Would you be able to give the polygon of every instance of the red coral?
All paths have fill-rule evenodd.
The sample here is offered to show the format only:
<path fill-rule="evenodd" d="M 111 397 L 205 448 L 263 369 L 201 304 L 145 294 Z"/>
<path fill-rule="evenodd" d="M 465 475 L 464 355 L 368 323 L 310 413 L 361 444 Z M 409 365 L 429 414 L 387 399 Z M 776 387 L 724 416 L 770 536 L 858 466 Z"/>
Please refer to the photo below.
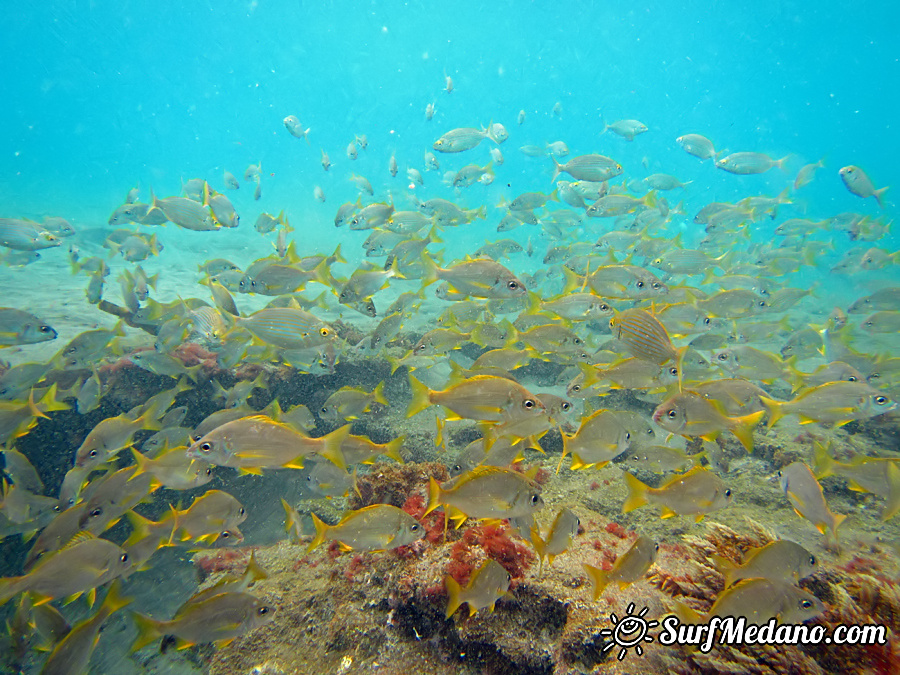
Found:
<path fill-rule="evenodd" d="M 334 561 L 338 557 L 342 554 L 340 543 L 336 541 L 332 541 L 329 545 L 327 550 L 327 554 L 330 560 Z"/>
<path fill-rule="evenodd" d="M 595 490 L 599 489 L 601 486 L 599 482 L 595 481 L 593 481 L 590 486 L 590 490 L 594 491 Z"/>
<path fill-rule="evenodd" d="M 549 481 L 551 477 L 551 473 L 546 469 L 542 467 L 538 469 L 534 476 L 533 480 L 539 485 L 545 485 Z"/>
<path fill-rule="evenodd" d="M 345 571 L 345 578 L 349 581 L 353 581 L 354 576 L 365 568 L 365 560 L 363 555 L 357 554 L 352 558 Z"/>
<path fill-rule="evenodd" d="M 874 560 L 855 556 L 847 563 L 838 568 L 847 572 L 865 574 L 878 577 L 882 574 L 881 565 Z"/>
<path fill-rule="evenodd" d="M 414 493 L 408 497 L 401 509 L 406 512 L 418 520 L 419 520 L 426 532 L 425 539 L 431 543 L 435 543 L 442 539 L 444 535 L 444 518 L 442 513 L 434 512 L 424 517 L 426 506 L 424 497 L 418 493 Z"/>
<path fill-rule="evenodd" d="M 451 561 L 446 572 L 462 585 L 468 582 L 477 558 L 475 546 L 480 546 L 488 557 L 501 564 L 513 578 L 522 578 L 536 557 L 530 548 L 511 540 L 507 534 L 508 525 L 486 524 L 468 528 L 459 541 L 455 543 L 451 550 Z"/>
<path fill-rule="evenodd" d="M 221 548 L 212 553 L 195 557 L 194 563 L 200 571 L 203 580 L 212 573 L 221 572 L 232 572 L 241 571 L 245 568 L 248 552 L 244 549 Z"/>
<path fill-rule="evenodd" d="M 621 539 L 626 538 L 627 534 L 625 528 L 621 525 L 615 522 L 609 522 L 605 528 L 606 532 L 612 534 Z"/>

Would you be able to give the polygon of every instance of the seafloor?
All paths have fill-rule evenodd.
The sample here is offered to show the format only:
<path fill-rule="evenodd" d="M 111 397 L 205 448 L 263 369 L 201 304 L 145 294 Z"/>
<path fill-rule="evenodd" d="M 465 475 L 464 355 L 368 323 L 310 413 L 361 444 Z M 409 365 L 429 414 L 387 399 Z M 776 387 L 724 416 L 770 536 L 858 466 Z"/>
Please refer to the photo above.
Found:
<path fill-rule="evenodd" d="M 848 515 L 835 544 L 792 510 L 777 481 L 777 470 L 799 459 L 812 464 L 812 440 L 832 440 L 838 458 L 850 451 L 877 456 L 898 447 L 897 413 L 831 430 L 784 420 L 768 433 L 759 427 L 750 455 L 731 437 L 721 438 L 723 478 L 734 493 L 733 504 L 698 523 L 687 517 L 662 518 L 652 506 L 622 514 L 625 492 L 620 463 L 583 471 L 557 470 L 561 448 L 556 431 L 541 440 L 548 453 L 529 451 L 523 466 L 539 465 L 545 507 L 538 520 L 546 524 L 563 505 L 577 513 L 583 529 L 571 549 L 540 569 L 531 546 L 502 525 L 469 523 L 444 537 L 440 513 L 424 518 L 430 536 L 419 545 L 381 553 L 340 552 L 332 545 L 307 554 L 306 547 L 284 541 L 282 495 L 300 510 L 334 523 L 344 510 L 384 500 L 421 514 L 429 476 L 446 477 L 446 464 L 478 433 L 470 422 L 451 423 L 445 431 L 448 450 L 435 449 L 434 415 L 426 412 L 408 420 L 404 413 L 409 394 L 405 368 L 392 375 L 388 363 L 371 359 L 339 362 L 334 375 L 315 376 L 269 366 L 268 389 L 257 389 L 249 402 L 259 409 L 277 395 L 283 408 L 302 403 L 314 410 L 331 391 L 348 384 L 370 388 L 383 379 L 390 404 L 356 420 L 352 430 L 382 442 L 403 434 L 405 464 L 379 463 L 360 473 L 359 490 L 347 499 L 308 499 L 292 470 L 240 477 L 230 469 L 218 469 L 216 479 L 196 493 L 215 487 L 233 493 L 248 509 L 244 547 L 200 551 L 171 547 L 158 551 L 147 571 L 131 575 L 122 592 L 135 598 L 131 609 L 166 619 L 200 584 L 212 584 L 224 573 L 242 571 L 252 550 L 270 576 L 252 588 L 276 609 L 274 621 L 220 649 L 207 645 L 161 653 L 158 642 L 132 655 L 128 650 L 136 631 L 127 611 L 118 613 L 106 624 L 91 668 L 94 673 L 322 674 L 327 673 L 634 673 L 900 673 L 898 567 L 898 520 L 880 521 L 881 498 L 849 490 L 843 478 L 825 478 L 822 483 L 831 510 Z M 623 617 L 630 602 L 656 620 L 672 610 L 674 597 L 702 612 L 723 588 L 723 578 L 709 559 L 713 553 L 738 561 L 744 551 L 777 537 L 795 540 L 817 556 L 821 570 L 800 584 L 824 602 L 828 610 L 812 623 L 878 623 L 887 626 L 888 644 L 868 647 L 806 646 L 715 648 L 708 654 L 649 641 L 620 660 L 600 632 L 613 626 L 611 612 Z M 107 369 L 111 388 L 99 409 L 83 417 L 72 411 L 55 412 L 18 443 L 50 490 L 61 481 L 78 441 L 98 420 L 127 408 L 175 382 L 131 367 Z M 488 556 L 498 559 L 514 576 L 512 592 L 497 603 L 495 612 L 446 619 L 443 581 L 450 568 L 464 575 Z M 645 578 L 622 590 L 613 583 L 595 603 L 582 563 L 608 567 L 640 533 L 660 542 L 659 558 Z M 179 396 L 176 404 L 188 406 L 187 427 L 214 411 L 209 382 Z M 159 490 L 137 510 L 156 518 L 172 504 L 188 504 L 193 494 Z M 3 542 L 4 574 L 12 573 L 27 547 L 16 536 Z M 649 412 L 653 407 L 621 392 L 611 407 Z M 34 673 L 42 658 L 30 653 L 21 662 L 0 664 Z M 550 386 L 558 372 L 534 370 L 525 377 Z M 129 536 L 122 523 L 104 536 L 118 542 Z M 235 380 L 234 372 L 208 373 L 229 387 Z M 659 482 L 661 477 L 639 471 L 645 482 Z M 254 377 L 259 367 L 241 370 L 239 377 Z"/>

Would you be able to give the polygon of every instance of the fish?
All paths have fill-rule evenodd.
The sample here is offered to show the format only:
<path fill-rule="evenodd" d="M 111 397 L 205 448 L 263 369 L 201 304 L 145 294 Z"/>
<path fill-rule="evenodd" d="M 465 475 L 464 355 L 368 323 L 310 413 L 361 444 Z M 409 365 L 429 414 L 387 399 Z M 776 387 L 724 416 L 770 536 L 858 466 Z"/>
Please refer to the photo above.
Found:
<path fill-rule="evenodd" d="M 405 416 L 410 417 L 433 405 L 440 405 L 447 408 L 459 418 L 463 418 L 495 422 L 516 420 L 541 414 L 547 409 L 536 396 L 513 380 L 489 375 L 476 375 L 453 385 L 442 391 L 431 390 L 410 374 L 409 376 L 412 398 Z"/>
<path fill-rule="evenodd" d="M 330 395 L 319 410 L 319 417 L 323 420 L 332 422 L 356 419 L 360 415 L 369 410 L 373 403 L 378 403 L 385 406 L 389 405 L 383 394 L 384 383 L 382 380 L 370 393 L 361 388 L 346 386 Z"/>
<path fill-rule="evenodd" d="M 520 110 L 517 116 L 517 123 L 518 125 L 522 125 L 524 123 L 526 116 L 525 110 Z"/>
<path fill-rule="evenodd" d="M 825 383 L 810 389 L 803 390 L 790 401 L 779 401 L 766 397 L 760 397 L 769 415 L 768 426 L 770 430 L 783 416 L 797 414 L 802 424 L 816 422 L 838 426 L 846 424 L 854 420 L 871 418 L 895 410 L 899 404 L 884 393 L 865 382 L 838 381 Z"/>
<path fill-rule="evenodd" d="M 793 188 L 795 191 L 811 183 L 817 170 L 824 167 L 824 158 L 817 162 L 804 165 L 798 172 L 793 184 Z"/>
<path fill-rule="evenodd" d="M 717 155 L 712 141 L 702 135 L 696 134 L 686 134 L 677 138 L 676 141 L 687 153 L 702 160 L 711 159 L 715 159 Z"/>
<path fill-rule="evenodd" d="M 730 430 L 750 453 L 753 446 L 753 431 L 766 412 L 761 410 L 739 417 L 731 417 L 725 414 L 723 405 L 692 391 L 686 390 L 671 397 L 658 406 L 653 414 L 653 421 L 666 430 L 687 437 L 700 437 L 706 440 L 715 440 L 721 431 Z"/>
<path fill-rule="evenodd" d="M 426 266 L 426 273 L 423 279 L 423 287 L 439 280 L 445 281 L 457 292 L 474 297 L 485 298 L 508 298 L 526 295 L 527 290 L 524 284 L 507 268 L 492 260 L 480 259 L 458 262 L 446 269 L 438 266 L 425 252 L 423 256 Z"/>
<path fill-rule="evenodd" d="M 160 401 L 145 406 L 138 406 L 128 413 L 103 419 L 93 427 L 75 453 L 75 466 L 84 469 L 95 468 L 115 457 L 119 452 L 129 446 L 135 434 L 141 430 L 152 430 L 157 431 L 161 428 L 159 421 L 165 410 L 160 408 Z"/>
<path fill-rule="evenodd" d="M 111 584 L 102 604 L 92 616 L 74 625 L 52 650 L 43 665 L 41 673 L 45 675 L 78 675 L 88 671 L 88 666 L 93 652 L 99 639 L 99 633 L 102 626 L 111 615 L 130 604 L 133 599 L 120 596 L 120 583 L 118 579 Z"/>
<path fill-rule="evenodd" d="M 107 540 L 85 535 L 62 549 L 44 558 L 25 575 L 0 579 L 0 606 L 21 592 L 28 591 L 40 597 L 37 603 L 87 593 L 91 602 L 96 588 L 121 576 L 129 570 L 129 556 L 122 548 Z"/>
<path fill-rule="evenodd" d="M 426 121 L 431 121 L 435 113 L 435 104 L 432 102 L 426 105 L 425 114 Z"/>
<path fill-rule="evenodd" d="M 214 231 L 221 227 L 208 207 L 197 201 L 182 197 L 169 197 L 161 200 L 154 195 L 152 197 L 151 210 L 159 209 L 167 220 L 185 229 L 196 231 Z"/>
<path fill-rule="evenodd" d="M 753 548 L 747 551 L 741 564 L 736 564 L 719 555 L 713 555 L 712 560 L 725 578 L 725 586 L 728 587 L 744 579 L 761 578 L 789 583 L 796 583 L 820 570 L 818 559 L 804 547 L 790 540 L 775 540 L 761 547 Z"/>
<path fill-rule="evenodd" d="M 884 208 L 882 196 L 888 188 L 887 186 L 875 190 L 874 184 L 863 170 L 857 166 L 849 165 L 839 169 L 839 174 L 846 188 L 853 194 L 862 198 L 874 197 L 881 208 Z"/>
<path fill-rule="evenodd" d="M 445 513 L 445 522 L 449 519 L 456 521 L 458 529 L 468 518 L 511 518 L 532 515 L 543 507 L 540 488 L 526 476 L 518 472 L 495 466 L 478 466 L 441 485 L 431 476 L 429 484 L 427 514 L 442 506 Z"/>
<path fill-rule="evenodd" d="M 715 161 L 716 167 L 731 173 L 740 175 L 761 174 L 775 167 L 784 170 L 784 165 L 791 156 L 787 156 L 779 160 L 774 160 L 767 155 L 761 153 L 749 152 L 741 152 L 731 154 Z"/>
<path fill-rule="evenodd" d="M 313 195 L 316 200 L 325 203 L 326 199 L 324 192 L 320 186 L 316 185 L 314 188 Z"/>
<path fill-rule="evenodd" d="M 283 349 L 300 349 L 321 346 L 333 340 L 335 335 L 333 330 L 330 326 L 313 315 L 301 309 L 286 307 L 288 308 L 264 308 L 245 318 L 236 316 L 229 319 L 239 327 L 245 328 L 261 341 Z"/>
<path fill-rule="evenodd" d="M 32 221 L 22 219 L 0 218 L 0 246 L 20 251 L 36 251 L 61 246 L 60 238 L 48 231 L 42 226 Z"/>
<path fill-rule="evenodd" d="M 451 576 L 445 577 L 445 585 L 448 595 L 448 604 L 445 614 L 447 619 L 453 616 L 462 604 L 467 603 L 469 610 L 469 615 L 473 616 L 481 609 L 487 608 L 492 612 L 497 601 L 508 592 L 512 577 L 502 565 L 494 560 L 489 558 L 477 569 L 473 572 L 468 585 L 464 588 Z"/>
<path fill-rule="evenodd" d="M 220 541 L 234 545 L 244 538 L 238 527 L 247 517 L 246 511 L 239 501 L 230 494 L 219 490 L 210 490 L 195 499 L 189 508 L 182 511 L 172 508 L 160 522 L 165 524 L 172 523 L 172 537 L 178 537 L 182 541 L 191 541 L 210 544 Z"/>
<path fill-rule="evenodd" d="M 706 615 L 702 616 L 682 603 L 676 602 L 676 612 L 683 623 L 698 624 L 709 624 L 711 617 L 719 617 L 725 619 L 732 617 L 740 617 L 751 625 L 763 625 L 774 619 L 779 624 L 798 624 L 816 617 L 825 612 L 825 606 L 818 598 L 807 591 L 796 587 L 790 583 L 762 578 L 755 578 L 743 580 L 720 593 Z"/>
<path fill-rule="evenodd" d="M 306 552 L 311 552 L 327 540 L 340 542 L 344 550 L 382 551 L 412 544 L 425 536 L 425 529 L 418 521 L 405 511 L 389 504 L 373 504 L 373 505 L 349 512 L 336 525 L 327 525 L 313 513 L 312 517 L 316 532 Z"/>
<path fill-rule="evenodd" d="M 641 579 L 645 576 L 656 560 L 660 545 L 656 541 L 644 536 L 639 536 L 627 550 L 617 558 L 611 569 L 607 571 L 589 564 L 582 564 L 591 581 L 593 589 L 593 598 L 595 602 L 601 597 L 605 589 L 610 582 L 617 582 L 620 590 Z"/>
<path fill-rule="evenodd" d="M 837 539 L 837 529 L 847 516 L 840 514 L 835 514 L 828 508 L 821 486 L 807 464 L 797 461 L 778 471 L 779 482 L 793 509 L 800 516 L 809 520 L 823 536 L 829 530 L 833 538 Z"/>
<path fill-rule="evenodd" d="M 686 348 L 677 349 L 673 346 L 668 333 L 662 323 L 652 314 L 643 309 L 633 308 L 615 314 L 609 321 L 609 325 L 614 337 L 624 343 L 635 357 L 660 365 L 673 361 L 681 368 L 681 362 Z"/>
<path fill-rule="evenodd" d="M 550 156 L 554 163 L 554 170 L 552 181 L 555 181 L 560 173 L 567 173 L 577 180 L 591 181 L 595 182 L 606 181 L 623 173 L 623 168 L 619 163 L 608 157 L 597 154 L 575 156 L 564 164 L 560 164 L 553 155 Z"/>
<path fill-rule="evenodd" d="M 223 176 L 223 181 L 227 189 L 236 190 L 240 188 L 240 184 L 236 176 L 232 173 L 226 170 L 225 169 Z"/>
<path fill-rule="evenodd" d="M 624 119 L 605 125 L 603 132 L 608 130 L 624 138 L 629 141 L 633 141 L 635 136 L 648 132 L 648 127 L 640 121 L 631 119 Z"/>
<path fill-rule="evenodd" d="M 456 153 L 466 151 L 478 146 L 484 139 L 490 137 L 488 130 L 484 129 L 466 128 L 456 128 L 444 134 L 434 142 L 432 148 L 436 151 L 444 153 Z"/>
<path fill-rule="evenodd" d="M 621 422 L 616 413 L 605 409 L 601 409 L 582 419 L 580 427 L 574 436 L 563 434 L 563 454 L 560 461 L 569 453 L 572 457 L 571 471 L 594 466 L 601 468 L 630 448 L 631 434 Z"/>
<path fill-rule="evenodd" d="M 36 344 L 56 339 L 59 335 L 54 328 L 36 316 L 28 312 L 13 308 L 0 307 L 0 348 L 9 346 L 31 344 Z"/>
<path fill-rule="evenodd" d="M 203 486 L 212 480 L 213 476 L 212 465 L 202 460 L 195 460 L 187 457 L 184 451 L 185 446 L 172 448 L 161 455 L 151 459 L 132 448 L 132 453 L 136 461 L 137 468 L 134 472 L 135 477 L 145 474 L 152 478 L 151 487 L 164 487 L 174 490 L 186 490 Z"/>
<path fill-rule="evenodd" d="M 675 475 L 657 488 L 649 487 L 627 472 L 623 473 L 629 494 L 623 505 L 623 513 L 627 513 L 648 503 L 661 506 L 661 518 L 667 518 L 676 515 L 694 515 L 698 523 L 708 513 L 726 507 L 732 500 L 732 492 L 717 475 L 701 467 L 695 467 L 685 474 Z"/>
<path fill-rule="evenodd" d="M 296 138 L 305 139 L 309 145 L 310 142 L 308 135 L 310 131 L 310 128 L 305 129 L 297 116 L 293 115 L 289 115 L 283 119 L 283 124 L 290 134 Z"/>
<path fill-rule="evenodd" d="M 560 555 L 569 549 L 580 529 L 580 520 L 569 508 L 563 507 L 558 512 L 547 530 L 543 533 L 536 527 L 531 528 L 530 537 L 540 561 L 539 577 L 542 573 L 543 561 L 547 559 L 551 566 L 556 556 Z"/>
<path fill-rule="evenodd" d="M 319 454 L 340 467 L 346 467 L 340 448 L 350 429 L 350 425 L 346 425 L 322 437 L 312 438 L 300 433 L 286 424 L 280 423 L 265 415 L 251 415 L 236 419 L 216 427 L 194 442 L 185 452 L 188 457 L 215 465 L 234 468 L 243 473 L 261 473 L 262 468 L 303 468 L 302 460 L 305 455 Z"/>
<path fill-rule="evenodd" d="M 846 479 L 851 490 L 876 494 L 886 500 L 881 516 L 882 521 L 887 521 L 900 512 L 900 469 L 894 457 L 873 457 L 862 455 L 856 455 L 848 462 L 839 462 L 831 456 L 830 447 L 816 441 L 814 445 L 814 455 L 815 459 L 814 474 L 817 480 L 834 475 Z"/>
<path fill-rule="evenodd" d="M 241 636 L 269 623 L 275 618 L 275 608 L 253 595 L 243 592 L 225 592 L 192 603 L 188 602 L 178 610 L 172 620 L 160 621 L 135 613 L 133 617 L 138 629 L 138 635 L 131 647 L 133 653 L 162 637 L 173 636 L 182 647 L 213 642 L 222 646 Z"/>

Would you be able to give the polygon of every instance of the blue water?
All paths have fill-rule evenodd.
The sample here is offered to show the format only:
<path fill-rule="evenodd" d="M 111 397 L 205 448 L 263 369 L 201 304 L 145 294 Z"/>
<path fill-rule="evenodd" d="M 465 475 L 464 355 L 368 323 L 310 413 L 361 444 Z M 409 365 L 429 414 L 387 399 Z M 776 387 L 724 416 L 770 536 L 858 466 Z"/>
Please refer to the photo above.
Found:
<path fill-rule="evenodd" d="M 596 151 L 615 156 L 631 175 L 644 175 L 640 162 L 696 183 L 690 197 L 699 203 L 782 189 L 777 170 L 763 176 L 735 177 L 686 155 L 673 139 L 686 132 L 703 133 L 721 148 L 793 155 L 791 172 L 824 156 L 828 166 L 802 196 L 814 216 L 850 210 L 878 213 L 874 200 L 864 203 L 843 188 L 836 169 L 852 162 L 864 168 L 876 185 L 899 185 L 896 157 L 900 143 L 892 118 L 900 100 L 900 65 L 895 34 L 900 9 L 885 4 L 876 11 L 839 3 L 763 2 L 738 8 L 728 3 L 558 3 L 240 2 L 190 3 L 176 12 L 148 2 L 26 2 L 6 7 L 0 116 L 0 202 L 5 217 L 63 215 L 77 225 L 101 223 L 136 182 L 163 195 L 178 194 L 181 178 L 204 176 L 220 189 L 224 168 L 241 177 L 247 163 L 263 161 L 263 200 L 255 205 L 248 188 L 230 196 L 250 226 L 259 210 L 286 210 L 315 243 L 329 236 L 335 206 L 356 196 L 346 177 L 351 171 L 368 177 L 379 192 L 405 193 L 404 168 L 423 168 L 421 155 L 444 130 L 501 121 L 510 130 L 502 173 L 490 189 L 474 186 L 465 197 L 473 205 L 549 184 L 549 169 L 517 153 L 517 146 L 564 139 L 574 154 Z M 597 136 L 603 121 L 632 117 L 645 121 L 651 131 L 630 144 L 611 134 Z M 294 113 L 311 129 L 311 146 L 288 135 L 280 120 Z M 443 161 L 442 170 L 487 160 L 487 146 Z M 365 133 L 371 145 L 354 164 L 343 153 L 354 134 Z M 394 151 L 402 173 L 392 181 L 385 168 Z M 326 150 L 335 166 L 323 175 L 319 148 Z M 326 205 L 311 199 L 316 183 L 326 191 Z M 430 124 L 424 120 L 425 105 L 434 101 L 437 112 Z M 431 173 L 426 184 L 430 194 L 443 191 Z M 443 92 L 445 73 L 454 79 L 453 94 Z M 514 123 L 521 108 L 528 114 L 521 129 Z M 562 104 L 561 119 L 550 114 L 556 101 Z"/>

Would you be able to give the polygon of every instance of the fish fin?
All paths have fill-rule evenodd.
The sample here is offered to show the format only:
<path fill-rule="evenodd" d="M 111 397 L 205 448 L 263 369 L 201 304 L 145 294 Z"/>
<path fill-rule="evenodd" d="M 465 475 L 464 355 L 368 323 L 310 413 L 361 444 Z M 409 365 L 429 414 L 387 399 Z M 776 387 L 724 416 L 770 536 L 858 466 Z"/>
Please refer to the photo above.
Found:
<path fill-rule="evenodd" d="M 455 525 L 454 524 L 455 529 L 459 529 L 465 523 L 468 518 L 468 516 L 457 508 L 451 507 L 445 507 L 445 511 L 450 520 L 454 521 Z"/>
<path fill-rule="evenodd" d="M 627 513 L 640 507 L 648 503 L 647 495 L 648 491 L 648 486 L 626 471 L 624 477 L 629 493 L 622 507 L 623 513 Z"/>
<path fill-rule="evenodd" d="M 412 399 L 407 409 L 406 417 L 409 418 L 429 407 L 433 404 L 430 397 L 431 390 L 410 374 L 408 378 L 412 394 Z"/>
<path fill-rule="evenodd" d="M 813 465 L 814 475 L 817 480 L 834 474 L 835 462 L 829 451 L 829 448 L 819 441 L 814 441 L 813 445 L 814 449 L 814 461 Z"/>
<path fill-rule="evenodd" d="M 593 586 L 593 600 L 595 601 L 599 599 L 609 582 L 608 573 L 597 567 L 587 564 L 582 565 L 590 578 Z"/>
<path fill-rule="evenodd" d="M 759 398 L 765 407 L 769 417 L 767 428 L 768 431 L 773 427 L 778 420 L 785 416 L 784 408 L 786 404 L 785 402 L 779 401 L 760 395 Z"/>
<path fill-rule="evenodd" d="M 447 608 L 445 614 L 445 618 L 449 619 L 457 610 L 463 602 L 461 597 L 462 593 L 462 589 L 458 582 L 453 577 L 448 575 L 445 579 L 445 585 L 449 598 Z"/>
<path fill-rule="evenodd" d="M 678 514 L 667 506 L 661 506 L 661 512 L 660 517 L 663 519 L 671 518 Z"/>
<path fill-rule="evenodd" d="M 696 515 L 695 520 L 696 523 L 699 523 L 704 519 L 705 515 L 706 514 L 701 513 Z"/>
<path fill-rule="evenodd" d="M 138 635 L 131 647 L 131 652 L 134 653 L 163 636 L 164 634 L 162 627 L 164 623 L 135 612 L 131 614 L 138 631 Z"/>
<path fill-rule="evenodd" d="M 324 443 L 324 447 L 318 454 L 327 459 L 337 466 L 342 469 L 347 469 L 347 464 L 341 449 L 350 431 L 352 424 L 347 424 L 339 428 L 322 437 Z"/>
<path fill-rule="evenodd" d="M 402 448 L 405 441 L 405 434 L 404 436 L 400 436 L 387 443 L 381 454 L 382 454 L 392 459 L 401 464 L 405 463 L 403 458 L 400 454 L 399 450 Z"/>
<path fill-rule="evenodd" d="M 764 411 L 759 411 L 742 417 L 734 418 L 735 423 L 731 428 L 732 432 L 748 452 L 752 452 L 753 446 L 753 431 L 761 419 L 765 415 Z"/>
<path fill-rule="evenodd" d="M 834 519 L 832 531 L 834 535 L 835 539 L 837 539 L 837 530 L 840 525 L 845 521 L 848 515 L 840 514 L 832 514 Z"/>
<path fill-rule="evenodd" d="M 444 448 L 443 428 L 446 420 L 438 415 L 435 419 L 436 426 L 435 445 L 436 448 Z"/>
<path fill-rule="evenodd" d="M 699 624 L 704 622 L 703 617 L 690 607 L 683 603 L 675 599 L 675 613 L 682 623 L 693 624 Z"/>
<path fill-rule="evenodd" d="M 436 479 L 433 476 L 429 478 L 428 499 L 428 506 L 422 516 L 426 515 L 441 506 L 441 494 L 442 490 L 440 485 Z"/>
<path fill-rule="evenodd" d="M 249 474 L 256 475 L 262 475 L 262 470 L 258 467 L 242 467 L 238 468 L 238 475 L 245 475 Z"/>
<path fill-rule="evenodd" d="M 713 554 L 709 557 L 718 571 L 724 576 L 726 588 L 731 585 L 731 579 L 733 578 L 734 572 L 739 568 L 733 562 L 718 554 Z"/>
<path fill-rule="evenodd" d="M 330 526 L 323 522 L 315 513 L 310 513 L 315 527 L 316 532 L 306 552 L 310 553 L 323 543 L 327 532 Z"/>
<path fill-rule="evenodd" d="M 381 381 L 375 388 L 373 391 L 374 401 L 383 405 L 389 406 L 389 402 L 385 397 L 383 393 L 384 385 L 384 381 Z"/>

